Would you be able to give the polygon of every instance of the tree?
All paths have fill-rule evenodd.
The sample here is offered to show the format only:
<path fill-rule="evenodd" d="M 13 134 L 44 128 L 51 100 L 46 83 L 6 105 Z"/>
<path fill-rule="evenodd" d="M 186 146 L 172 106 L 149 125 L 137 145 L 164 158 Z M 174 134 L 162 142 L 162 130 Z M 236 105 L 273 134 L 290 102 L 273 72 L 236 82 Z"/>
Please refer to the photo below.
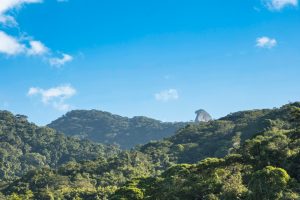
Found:
<path fill-rule="evenodd" d="M 123 187 L 116 191 L 116 193 L 112 196 L 111 200 L 121 200 L 119 199 L 126 200 L 140 200 L 144 199 L 144 194 L 139 188 L 132 186 L 128 186 L 130 187 Z"/>
<path fill-rule="evenodd" d="M 254 173 L 253 174 L 249 183 L 250 194 L 250 198 L 254 200 L 260 199 L 261 200 L 270 200 L 270 199 L 274 200 L 278 199 L 283 196 L 283 193 L 286 189 L 288 185 L 290 178 L 290 177 L 287 172 L 283 169 L 270 166 L 268 166 L 263 169 L 259 170 Z"/>

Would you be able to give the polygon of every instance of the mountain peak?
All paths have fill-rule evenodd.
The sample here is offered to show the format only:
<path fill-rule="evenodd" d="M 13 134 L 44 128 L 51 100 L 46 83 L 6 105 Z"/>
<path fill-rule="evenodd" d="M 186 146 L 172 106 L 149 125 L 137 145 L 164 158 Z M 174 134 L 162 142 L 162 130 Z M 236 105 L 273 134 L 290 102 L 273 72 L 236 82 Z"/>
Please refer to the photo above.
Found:
<path fill-rule="evenodd" d="M 197 115 L 195 119 L 196 124 L 197 123 L 202 122 L 207 122 L 212 120 L 212 118 L 210 114 L 203 109 L 198 109 L 200 110 L 195 111 L 196 116 Z"/>

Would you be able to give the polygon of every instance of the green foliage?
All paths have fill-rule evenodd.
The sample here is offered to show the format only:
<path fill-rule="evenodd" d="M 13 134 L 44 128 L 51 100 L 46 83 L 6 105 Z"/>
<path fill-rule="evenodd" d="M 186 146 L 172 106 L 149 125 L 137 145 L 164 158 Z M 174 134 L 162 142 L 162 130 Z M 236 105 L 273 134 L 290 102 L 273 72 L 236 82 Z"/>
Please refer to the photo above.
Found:
<path fill-rule="evenodd" d="M 89 139 L 93 141 L 108 144 L 117 144 L 123 149 L 129 149 L 139 144 L 144 144 L 153 140 L 159 140 L 165 137 L 168 137 L 172 135 L 179 129 L 184 127 L 187 123 L 166 123 L 146 117 L 137 117 L 129 118 L 111 114 L 111 113 L 94 110 L 76 110 L 70 112 L 48 125 L 50 127 L 71 136 Z"/>
<path fill-rule="evenodd" d="M 0 182 L 10 182 L 23 175 L 31 170 L 47 167 L 56 168 L 67 162 L 72 161 L 92 160 L 101 157 L 109 157 L 116 154 L 119 150 L 114 147 L 110 147 L 85 141 L 63 136 L 52 129 L 44 127 L 38 127 L 35 125 L 28 122 L 25 117 L 19 115 L 15 116 L 8 112 L 4 111 L 0 113 Z"/>
<path fill-rule="evenodd" d="M 120 200 L 118 199 L 127 200 L 140 200 L 144 199 L 144 192 L 140 189 L 137 186 L 139 182 L 139 180 L 134 180 L 125 186 L 120 188 L 109 198 L 112 200 Z"/>
<path fill-rule="evenodd" d="M 234 113 L 221 119 L 206 123 L 192 124 L 178 131 L 176 135 L 157 142 L 152 142 L 129 151 L 120 151 L 114 148 L 65 137 L 48 128 L 41 128 L 27 122 L 24 116 L 15 116 L 6 112 L 0 112 L 0 174 L 2 178 L 0 183 L 0 199 L 29 199 L 38 200 L 42 199 L 73 200 L 95 200 L 99 199 L 108 200 L 193 200 L 197 199 L 210 200 L 296 200 L 300 199 L 300 108 L 300 103 L 285 105 L 281 109 L 265 110 L 258 110 Z"/>
<path fill-rule="evenodd" d="M 284 106 L 280 109 L 249 112 L 241 112 L 232 114 L 222 119 L 223 121 L 216 122 L 216 121 L 196 126 L 191 125 L 182 130 L 176 135 L 164 141 L 148 144 L 139 149 L 159 159 L 165 154 L 173 159 L 173 163 L 180 162 L 182 154 L 192 163 L 198 161 L 192 156 L 196 155 L 200 158 L 213 154 L 223 145 L 222 138 L 227 138 L 228 141 L 240 142 L 237 146 L 228 146 L 226 147 L 237 154 L 230 154 L 223 158 L 207 158 L 195 164 L 190 165 L 182 164 L 173 166 L 160 175 L 153 178 L 147 178 L 141 179 L 135 187 L 144 192 L 144 199 L 168 200 L 181 199 L 209 199 L 213 200 L 218 199 L 227 200 L 236 199 L 255 200 L 253 199 L 270 200 L 285 199 L 296 200 L 300 199 L 300 178 L 300 133 L 298 128 L 300 123 L 298 116 L 298 108 L 294 105 L 300 106 L 300 104 L 293 104 Z M 210 149 L 206 143 L 209 142 L 216 147 Z M 252 138 L 245 141 L 245 139 L 252 135 Z M 191 157 L 188 153 L 194 153 Z M 215 139 L 222 139 L 220 142 Z M 252 130 L 252 134 L 247 131 Z"/>
<path fill-rule="evenodd" d="M 157 166 L 158 169 L 169 167 L 177 163 L 195 163 L 208 157 L 216 157 L 221 158 L 231 153 L 236 153 L 240 146 L 244 144 L 246 140 L 251 138 L 263 132 L 270 130 L 291 130 L 295 125 L 295 114 L 295 110 L 300 110 L 299 108 L 295 106 L 299 104 L 289 104 L 279 109 L 267 110 L 269 109 L 262 110 L 244 111 L 231 114 L 218 120 L 211 121 L 206 123 L 194 124 L 189 124 L 184 128 L 179 130 L 176 135 L 157 142 L 152 142 L 137 148 L 140 151 L 152 156 L 154 162 Z"/>
<path fill-rule="evenodd" d="M 275 199 L 280 199 L 283 197 L 283 193 L 287 188 L 288 184 L 290 180 L 290 177 L 284 169 L 274 167 L 270 166 L 268 166 L 263 169 L 259 170 L 254 173 L 253 174 L 249 183 L 249 188 L 251 192 L 251 199 L 255 200 L 256 199 L 267 200 L 272 199 L 277 200 Z"/>

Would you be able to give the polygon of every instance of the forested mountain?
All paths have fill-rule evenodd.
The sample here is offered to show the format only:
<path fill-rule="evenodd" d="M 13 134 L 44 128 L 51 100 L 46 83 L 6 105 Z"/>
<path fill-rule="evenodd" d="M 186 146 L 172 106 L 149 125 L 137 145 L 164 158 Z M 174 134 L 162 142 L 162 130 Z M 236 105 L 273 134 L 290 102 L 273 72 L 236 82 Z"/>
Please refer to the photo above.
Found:
<path fill-rule="evenodd" d="M 78 138 L 84 138 L 96 142 L 108 144 L 117 144 L 123 149 L 129 149 L 139 144 L 144 144 L 153 140 L 159 140 L 172 135 L 179 129 L 184 127 L 187 123 L 177 122 L 179 123 L 171 123 L 163 122 L 145 117 L 136 117 L 130 118 L 114 115 L 108 112 L 104 112 L 96 110 L 74 110 L 54 121 L 47 126 L 70 136 L 74 136 Z"/>
<path fill-rule="evenodd" d="M 199 162 L 192 164 L 180 164 L 173 166 L 158 176 L 136 179 L 130 181 L 124 186 L 118 189 L 110 198 L 114 200 L 121 199 L 144 199 L 167 200 L 183 199 L 194 200 L 230 200 L 234 199 L 255 200 L 300 200 L 300 103 L 285 106 L 281 109 L 269 110 L 258 112 L 256 111 L 251 114 L 257 113 L 260 116 L 265 115 L 259 121 L 263 119 L 267 120 L 268 127 L 263 131 L 248 128 L 255 133 L 244 135 L 251 138 L 242 143 L 226 156 L 222 158 L 207 158 Z M 228 120 L 239 121 L 241 116 L 249 115 L 252 112 L 239 112 L 221 119 Z"/>
<path fill-rule="evenodd" d="M 109 157 L 115 154 L 119 151 L 116 147 L 98 144 L 94 144 L 88 141 L 76 139 L 59 134 L 54 130 L 47 127 L 39 127 L 27 121 L 27 116 L 19 115 L 14 116 L 12 113 L 5 111 L 0 111 L 0 179 L 2 182 L 14 180 L 14 179 L 23 175 L 27 172 L 31 170 L 43 167 L 47 167 L 55 169 L 61 165 L 70 161 L 76 161 L 89 160 L 104 157 Z"/>
<path fill-rule="evenodd" d="M 53 167 L 49 164 L 42 168 L 34 168 L 20 178 L 13 177 L 1 185 L 2 199 L 57 199 L 76 200 L 80 199 L 141 200 L 230 200 L 234 199 L 255 200 L 300 200 L 300 103 L 292 103 L 277 109 L 256 110 L 233 113 L 221 119 L 199 124 L 191 124 L 178 131 L 176 135 L 157 142 L 152 142 L 129 151 L 118 151 L 111 147 L 101 146 L 100 157 L 88 157 L 84 160 L 75 156 L 71 162 L 63 162 Z M 39 129 L 43 129 L 28 123 L 21 117 L 15 117 L 9 114 L 12 123 L 5 122 L 7 129 L 3 129 L 1 136 L 15 128 L 16 124 L 23 123 Z M 26 139 L 21 136 L 25 132 L 31 133 L 29 129 L 15 129 L 16 135 L 22 141 Z M 50 129 L 45 129 L 51 131 L 57 137 L 59 136 L 80 145 L 81 141 L 61 136 Z M 63 148 L 55 148 L 50 152 L 58 155 Z M 1 166 L 6 166 L 11 160 L 1 160 Z M 99 146 L 86 141 L 87 146 Z M 26 166 L 30 165 L 30 161 L 25 162 L 19 161 Z M 92 150 L 86 147 L 86 155 Z M 11 142 L 10 145 L 16 148 L 17 144 Z M 46 141 L 39 146 L 48 146 Z M 2 117 L 3 122 L 8 120 Z"/>
<path fill-rule="evenodd" d="M 195 163 L 200 160 L 209 157 L 223 157 L 239 148 L 244 141 L 258 134 L 270 129 L 270 127 L 276 127 L 279 129 L 288 129 L 292 127 L 290 120 L 290 114 L 292 105 L 287 105 L 280 108 L 259 110 L 243 111 L 230 114 L 225 117 L 205 123 L 187 125 L 184 129 L 179 130 L 176 135 L 157 142 L 151 142 L 138 148 L 140 151 L 150 155 L 161 162 L 170 164 L 177 163 Z M 299 104 L 292 104 L 295 106 L 299 106 Z"/>

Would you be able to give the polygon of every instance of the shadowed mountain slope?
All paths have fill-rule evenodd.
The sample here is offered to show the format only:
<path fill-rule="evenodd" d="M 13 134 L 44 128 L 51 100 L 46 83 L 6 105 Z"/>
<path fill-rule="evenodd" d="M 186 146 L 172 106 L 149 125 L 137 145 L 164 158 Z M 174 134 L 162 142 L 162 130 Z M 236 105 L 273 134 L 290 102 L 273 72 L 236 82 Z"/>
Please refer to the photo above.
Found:
<path fill-rule="evenodd" d="M 140 144 L 144 144 L 153 140 L 158 140 L 174 135 L 177 130 L 184 127 L 187 123 L 180 122 L 178 123 L 173 123 L 163 122 L 145 117 L 138 117 L 128 118 L 106 112 L 94 110 L 75 110 L 70 112 L 49 124 L 48 126 L 59 131 L 64 133 L 69 136 L 74 136 L 80 138 L 85 138 L 95 142 L 120 145 L 121 148 L 128 149 Z"/>

